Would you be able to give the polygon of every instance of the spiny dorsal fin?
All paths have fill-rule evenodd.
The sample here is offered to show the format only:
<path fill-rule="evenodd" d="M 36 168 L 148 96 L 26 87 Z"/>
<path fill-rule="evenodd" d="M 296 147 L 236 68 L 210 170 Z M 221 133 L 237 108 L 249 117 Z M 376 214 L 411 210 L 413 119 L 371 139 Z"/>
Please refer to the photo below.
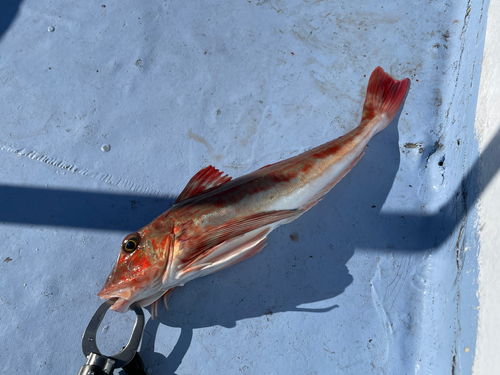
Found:
<path fill-rule="evenodd" d="M 210 189 L 220 186 L 230 181 L 232 178 L 226 174 L 225 177 L 221 175 L 225 172 L 222 172 L 210 165 L 196 173 L 190 180 L 184 189 L 178 197 L 175 202 L 175 204 L 199 194 L 205 192 Z"/>

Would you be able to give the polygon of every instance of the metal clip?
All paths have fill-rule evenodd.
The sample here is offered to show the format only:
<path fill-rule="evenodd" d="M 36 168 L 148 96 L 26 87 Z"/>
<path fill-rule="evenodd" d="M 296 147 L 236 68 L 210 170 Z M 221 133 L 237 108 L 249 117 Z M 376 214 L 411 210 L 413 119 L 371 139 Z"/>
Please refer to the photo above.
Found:
<path fill-rule="evenodd" d="M 134 303 L 130 307 L 136 314 L 136 320 L 133 331 L 128 343 L 119 353 L 109 356 L 102 355 L 98 349 L 96 339 L 97 331 L 108 309 L 115 303 L 116 299 L 111 299 L 104 302 L 97 310 L 88 325 L 82 339 L 82 350 L 84 355 L 87 359 L 87 364 L 80 369 L 79 375 L 112 375 L 114 368 L 121 368 L 125 367 L 135 358 L 136 362 L 141 360 L 136 357 L 142 336 L 145 320 L 143 311 L 138 303 Z"/>

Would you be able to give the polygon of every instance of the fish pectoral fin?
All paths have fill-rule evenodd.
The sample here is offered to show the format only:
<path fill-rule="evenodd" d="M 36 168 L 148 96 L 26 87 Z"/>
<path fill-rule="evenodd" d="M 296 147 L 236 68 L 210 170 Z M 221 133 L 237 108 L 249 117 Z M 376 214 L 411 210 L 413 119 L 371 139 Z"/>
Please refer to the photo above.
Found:
<path fill-rule="evenodd" d="M 191 274 L 195 277 L 207 275 L 233 265 L 239 262 L 249 258 L 262 250 L 266 245 L 265 241 L 270 231 L 269 227 L 255 233 L 250 233 L 222 243 L 206 252 L 204 256 L 186 265 L 177 275 L 181 278 L 190 278 Z M 193 275 L 201 272 L 201 275 Z"/>
<path fill-rule="evenodd" d="M 183 239 L 182 236 L 178 239 L 180 247 L 183 249 L 184 255 L 183 259 L 180 259 L 180 264 L 185 265 L 190 265 L 205 257 L 207 251 L 224 242 L 258 229 L 280 221 L 290 222 L 304 212 L 298 208 L 293 210 L 281 210 L 269 211 L 233 219 L 206 231 L 192 238 Z"/>
<path fill-rule="evenodd" d="M 227 175 L 222 176 L 224 172 L 218 170 L 210 165 L 196 173 L 190 180 L 184 189 L 181 193 L 176 200 L 174 204 L 176 204 L 182 201 L 195 196 L 201 193 L 205 193 L 210 189 L 218 187 L 230 181 L 233 178 Z"/>

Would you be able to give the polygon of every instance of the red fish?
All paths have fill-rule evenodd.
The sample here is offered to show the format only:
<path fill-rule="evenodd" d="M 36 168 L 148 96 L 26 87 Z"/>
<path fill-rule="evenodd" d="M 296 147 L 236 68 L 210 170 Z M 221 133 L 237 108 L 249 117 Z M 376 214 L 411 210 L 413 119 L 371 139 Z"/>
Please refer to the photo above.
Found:
<path fill-rule="evenodd" d="M 118 297 L 111 310 L 125 312 L 132 303 L 139 302 L 141 306 L 149 305 L 176 287 L 196 278 L 210 274 L 248 258 L 262 250 L 267 236 L 272 230 L 297 218 L 312 207 L 350 171 L 363 155 L 368 141 L 392 121 L 401 107 L 409 87 L 409 78 L 397 82 L 378 66 L 373 72 L 369 80 L 361 121 L 358 127 L 338 138 L 291 158 L 263 167 L 252 173 L 233 179 L 211 166 L 206 167 L 193 176 L 170 209 L 136 232 L 127 236 L 123 241 L 118 259 L 98 296 L 103 299 Z"/>

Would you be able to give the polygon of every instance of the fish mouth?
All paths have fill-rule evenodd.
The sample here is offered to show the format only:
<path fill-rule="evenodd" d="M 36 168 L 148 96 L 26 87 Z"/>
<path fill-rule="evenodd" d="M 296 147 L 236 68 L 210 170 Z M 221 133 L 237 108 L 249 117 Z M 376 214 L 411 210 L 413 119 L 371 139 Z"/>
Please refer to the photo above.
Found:
<path fill-rule="evenodd" d="M 138 302 L 142 306 L 148 305 L 161 296 L 161 295 L 151 301 L 151 302 L 147 303 L 144 301 L 149 301 L 149 297 L 154 294 L 158 293 L 158 282 L 153 282 L 150 280 L 132 280 L 133 282 L 122 283 L 114 281 L 113 277 L 108 277 L 108 278 L 101 290 L 97 295 L 102 299 L 111 299 L 116 298 L 116 300 L 110 308 L 110 310 L 123 313 L 127 312 L 129 308 L 134 302 Z"/>
<path fill-rule="evenodd" d="M 115 302 L 110 308 L 110 310 L 117 312 L 124 313 L 128 311 L 130 306 L 130 305 L 134 302 L 129 300 L 121 298 L 118 298 Z"/>
<path fill-rule="evenodd" d="M 109 309 L 116 312 L 124 313 L 128 311 L 130 306 L 130 305 L 135 301 L 124 298 L 119 297 L 115 295 L 100 295 L 101 300 L 102 299 L 115 299 L 115 301 L 111 307 Z"/>
<path fill-rule="evenodd" d="M 110 310 L 123 313 L 127 312 L 130 306 L 134 301 L 132 297 L 132 292 L 129 288 L 118 292 L 106 291 L 104 287 L 97 295 L 102 299 L 111 299 L 116 298 L 116 300 L 110 308 Z"/>

